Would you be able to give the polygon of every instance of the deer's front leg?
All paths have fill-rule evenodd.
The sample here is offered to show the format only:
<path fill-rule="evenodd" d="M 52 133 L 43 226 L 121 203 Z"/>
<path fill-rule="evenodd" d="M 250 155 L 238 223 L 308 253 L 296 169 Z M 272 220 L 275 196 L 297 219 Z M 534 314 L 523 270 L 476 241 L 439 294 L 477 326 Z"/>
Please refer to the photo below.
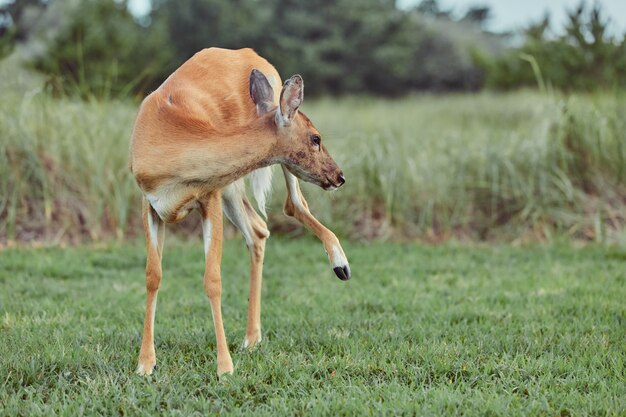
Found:
<path fill-rule="evenodd" d="M 292 174 L 284 166 L 282 167 L 286 181 L 288 191 L 288 195 L 284 205 L 284 214 L 295 218 L 303 224 L 317 236 L 322 242 L 334 272 L 342 280 L 348 280 L 351 276 L 351 272 L 348 261 L 341 246 L 335 234 L 319 222 L 309 211 L 308 205 L 301 192 L 297 178 Z"/>
<path fill-rule="evenodd" d="M 221 311 L 221 294 L 222 290 L 221 279 L 221 264 L 223 229 L 222 205 L 220 192 L 216 191 L 210 194 L 201 204 L 203 238 L 206 261 L 204 279 L 204 287 L 211 304 L 212 313 L 216 337 L 217 355 L 217 374 L 233 373 L 233 363 L 229 352 L 224 330 Z"/>
<path fill-rule="evenodd" d="M 152 373 L 156 363 L 154 344 L 154 322 L 157 299 L 157 295 L 162 276 L 161 262 L 165 227 L 163 222 L 149 204 L 144 197 L 143 204 L 143 221 L 146 237 L 147 260 L 146 263 L 146 278 L 147 300 L 141 349 L 138 362 L 137 373 L 141 375 L 148 375 Z"/>

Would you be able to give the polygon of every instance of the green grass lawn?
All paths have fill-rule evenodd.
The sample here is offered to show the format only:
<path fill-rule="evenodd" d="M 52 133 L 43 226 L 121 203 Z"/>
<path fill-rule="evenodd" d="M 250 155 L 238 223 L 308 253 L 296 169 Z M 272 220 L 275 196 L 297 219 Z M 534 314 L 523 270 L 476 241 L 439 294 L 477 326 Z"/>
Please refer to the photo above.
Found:
<path fill-rule="evenodd" d="M 64 249 L 13 249 L 0 252 L 0 415 L 206 415 L 213 412 L 238 415 L 482 415 L 600 416 L 626 415 L 626 251 L 617 248 L 553 246 L 514 247 L 398 244 L 344 245 L 353 267 L 353 280 L 344 283 L 335 278 L 318 243 L 311 240 L 269 239 L 265 270 L 262 344 L 251 352 L 237 350 L 244 337 L 248 283 L 246 251 L 241 239 L 225 242 L 223 308 L 226 330 L 236 374 L 221 380 L 216 377 L 215 342 L 209 304 L 202 287 L 203 259 L 200 240 L 195 244 L 166 244 L 163 279 L 156 318 L 157 371 L 147 379 L 135 375 L 144 311 L 143 244 L 134 244 Z"/>

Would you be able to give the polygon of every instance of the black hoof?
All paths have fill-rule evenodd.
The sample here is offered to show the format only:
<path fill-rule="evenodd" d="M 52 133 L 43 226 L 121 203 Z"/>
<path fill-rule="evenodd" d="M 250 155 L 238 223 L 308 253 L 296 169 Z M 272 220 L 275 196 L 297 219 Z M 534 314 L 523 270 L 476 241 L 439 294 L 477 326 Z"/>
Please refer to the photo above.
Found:
<path fill-rule="evenodd" d="M 334 267 L 333 269 L 336 275 L 340 280 L 345 281 L 350 279 L 351 275 L 350 270 L 348 266 L 341 267 L 337 266 L 339 267 Z"/>

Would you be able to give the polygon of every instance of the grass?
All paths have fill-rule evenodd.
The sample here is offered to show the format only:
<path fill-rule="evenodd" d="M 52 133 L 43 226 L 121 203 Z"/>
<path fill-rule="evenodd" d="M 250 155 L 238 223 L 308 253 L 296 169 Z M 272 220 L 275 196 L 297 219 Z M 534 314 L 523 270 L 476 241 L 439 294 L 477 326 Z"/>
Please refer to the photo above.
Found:
<path fill-rule="evenodd" d="M 201 244 L 165 244 L 164 275 L 156 321 L 157 374 L 145 379 L 134 375 L 144 309 L 143 267 L 144 253 L 142 244 L 87 246 L 72 248 L 9 249 L 0 252 L 0 415 L 206 415 L 213 412 L 228 415 L 438 415 L 617 416 L 626 414 L 626 305 L 626 251 L 594 245 L 577 248 L 561 245 L 514 247 L 400 244 L 346 245 L 355 277 L 345 284 L 334 278 L 317 241 L 270 239 L 265 267 L 263 314 L 264 341 L 252 352 L 238 352 L 245 328 L 248 265 L 242 240 L 226 241 L 223 266 L 224 283 L 223 304 L 226 331 L 235 365 L 235 375 L 219 381 L 216 376 L 215 344 L 208 300 L 202 292 L 203 258 Z"/>
<path fill-rule="evenodd" d="M 626 203 L 626 97 L 623 93 L 563 96 L 524 92 L 501 94 L 488 93 L 441 96 L 422 95 L 393 101 L 364 98 L 306 100 L 303 109 L 321 130 L 328 147 L 349 179 L 345 187 L 331 195 L 311 186 L 304 187 L 314 211 L 325 222 L 342 225 L 337 232 L 359 239 L 414 238 L 435 241 L 457 238 L 473 240 L 527 241 L 550 240 L 556 235 L 596 241 L 625 241 Z M 112 237 L 122 239 L 140 234 L 139 191 L 128 169 L 128 142 L 138 104 L 130 101 L 79 101 L 71 99 L 53 99 L 31 79 L 19 84 L 22 71 L 4 76 L 0 86 L 7 93 L 0 104 L 0 244 L 16 240 L 81 241 Z M 282 177 L 277 174 L 270 226 L 277 230 L 291 229 L 280 214 L 284 190 Z"/>
<path fill-rule="evenodd" d="M 624 186 L 626 179 L 626 137 L 622 125 L 626 101 L 620 96 L 548 96 L 530 92 L 519 92 L 510 94 L 491 94 L 413 97 L 402 101 L 352 101 L 316 103 L 314 120 L 323 120 L 323 126 L 343 139 L 336 144 L 334 150 L 352 180 L 333 206 L 341 216 L 356 212 L 352 235 L 368 237 L 395 235 L 442 238 L 453 236 L 483 240 L 529 238 L 550 239 L 554 233 L 587 239 L 603 240 L 624 224 Z M 369 231 L 360 226 L 381 217 Z"/>

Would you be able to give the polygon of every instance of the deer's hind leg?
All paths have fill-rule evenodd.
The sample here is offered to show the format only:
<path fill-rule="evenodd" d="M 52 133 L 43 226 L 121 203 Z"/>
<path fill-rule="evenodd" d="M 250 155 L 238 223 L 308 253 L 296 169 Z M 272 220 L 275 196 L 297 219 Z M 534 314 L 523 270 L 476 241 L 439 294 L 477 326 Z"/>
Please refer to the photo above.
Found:
<path fill-rule="evenodd" d="M 217 374 L 233 373 L 233 363 L 228 348 L 223 325 L 221 309 L 221 295 L 222 291 L 221 276 L 221 265 L 223 230 L 223 222 L 221 192 L 217 191 L 208 195 L 200 204 L 205 255 L 206 261 L 204 279 L 204 285 L 206 293 L 210 301 L 215 331 L 217 352 Z"/>
<path fill-rule="evenodd" d="M 163 246 L 165 225 L 158 215 L 145 198 L 143 200 L 143 221 L 146 237 L 146 248 L 147 252 L 146 271 L 146 281 L 147 297 L 145 318 L 141 349 L 139 355 L 137 372 L 141 375 L 148 375 L 152 373 L 156 364 L 156 359 L 154 345 L 154 323 L 157 300 L 157 294 L 160 286 L 162 275 L 161 263 Z"/>
<path fill-rule="evenodd" d="M 245 338 L 241 348 L 250 348 L 261 341 L 261 297 L 262 279 L 265 244 L 269 234 L 266 223 L 255 211 L 247 198 L 241 183 L 235 183 L 225 189 L 223 194 L 224 210 L 231 222 L 240 230 L 244 237 L 250 254 L 251 265 L 250 270 L 250 287 L 249 294 L 248 315 Z"/>

